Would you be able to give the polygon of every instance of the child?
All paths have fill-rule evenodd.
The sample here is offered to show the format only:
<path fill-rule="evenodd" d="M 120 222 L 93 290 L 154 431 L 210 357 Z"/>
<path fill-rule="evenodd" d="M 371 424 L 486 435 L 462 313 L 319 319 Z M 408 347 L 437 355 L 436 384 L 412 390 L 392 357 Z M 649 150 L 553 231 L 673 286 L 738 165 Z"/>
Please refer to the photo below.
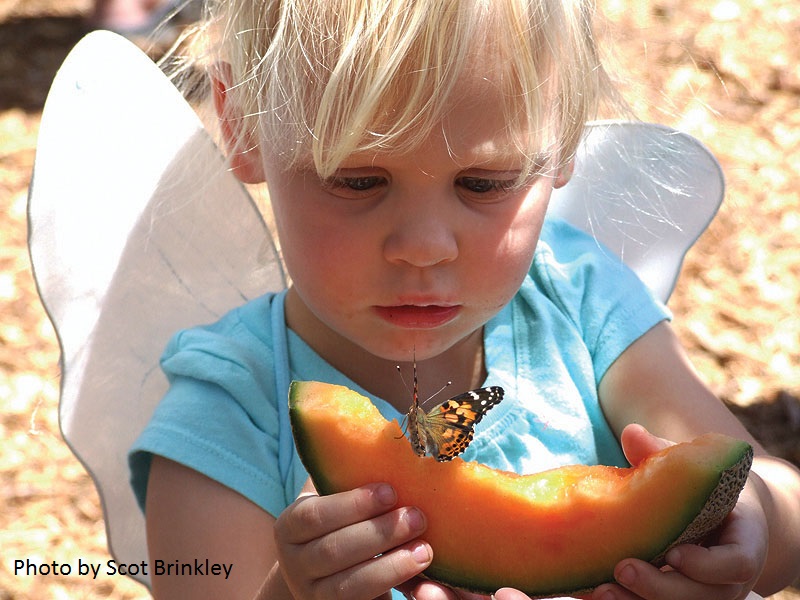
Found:
<path fill-rule="evenodd" d="M 610 94 L 592 41 L 590 3 L 579 0 L 325 0 L 230 0 L 211 7 L 210 20 L 221 52 L 211 68 L 214 98 L 232 170 L 245 183 L 267 182 L 283 257 L 292 282 L 288 291 L 251 301 L 213 324 L 176 334 L 162 360 L 172 386 L 131 453 L 132 482 L 146 514 L 151 558 L 232 564 L 229 577 L 154 576 L 153 593 L 159 598 L 384 598 L 395 588 L 416 599 L 473 597 L 418 578 L 434 552 L 425 541 L 426 516 L 413 506 L 397 506 L 395 490 L 381 482 L 327 497 L 317 497 L 292 447 L 284 408 L 289 379 L 315 379 L 344 384 L 369 395 L 385 417 L 403 419 L 411 398 L 395 368 L 417 358 L 422 398 L 430 396 L 448 379 L 454 393 L 486 385 L 502 385 L 507 397 L 487 414 L 464 458 L 523 473 L 570 463 L 634 464 L 668 442 L 687 440 L 712 429 L 751 441 L 757 452 L 751 479 L 734 511 L 708 547 L 682 546 L 668 553 L 666 571 L 632 559 L 619 563 L 615 583 L 601 586 L 589 596 L 597 600 L 743 599 L 751 589 L 766 595 L 789 585 L 800 568 L 800 472 L 767 454 L 695 376 L 666 321 L 669 315 L 630 271 L 608 257 L 591 238 L 564 224 L 543 219 L 552 190 L 567 184 L 583 125 Z M 496 598 L 524 598 L 517 590 L 501 590 Z"/>

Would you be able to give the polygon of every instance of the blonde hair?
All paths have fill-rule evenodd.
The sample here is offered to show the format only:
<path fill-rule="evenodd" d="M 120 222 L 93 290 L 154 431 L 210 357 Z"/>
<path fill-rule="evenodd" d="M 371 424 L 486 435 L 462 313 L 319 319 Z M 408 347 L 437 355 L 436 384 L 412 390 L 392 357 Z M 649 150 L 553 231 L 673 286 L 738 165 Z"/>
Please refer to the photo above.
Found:
<path fill-rule="evenodd" d="M 480 60 L 491 57 L 487 64 L 501 72 L 485 72 L 502 92 L 505 121 L 527 163 L 526 173 L 540 168 L 542 132 L 556 132 L 548 150 L 566 163 L 576 151 L 586 121 L 593 118 L 602 99 L 610 96 L 611 86 L 598 58 L 591 26 L 593 4 L 584 0 L 208 0 L 207 29 L 218 44 L 218 57 L 231 66 L 227 93 L 242 119 L 241 128 L 255 143 L 272 145 L 290 167 L 310 157 L 320 176 L 330 176 L 351 153 L 363 151 L 408 151 L 419 145 L 444 116 L 458 82 L 468 69 L 481 68 Z"/>

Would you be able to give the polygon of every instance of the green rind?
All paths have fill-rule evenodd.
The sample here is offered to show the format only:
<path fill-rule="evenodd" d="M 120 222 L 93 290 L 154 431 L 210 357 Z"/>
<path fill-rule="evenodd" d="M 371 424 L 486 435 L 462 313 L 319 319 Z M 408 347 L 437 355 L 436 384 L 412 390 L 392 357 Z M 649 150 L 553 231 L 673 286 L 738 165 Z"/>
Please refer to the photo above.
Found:
<path fill-rule="evenodd" d="M 716 481 L 711 480 L 704 494 L 705 500 L 701 506 L 688 506 L 686 519 L 672 537 L 673 541 L 665 545 L 656 543 L 657 547 L 647 556 L 640 557 L 657 565 L 662 565 L 667 552 L 677 545 L 697 543 L 718 527 L 736 504 L 738 497 L 746 482 L 753 458 L 753 448 L 745 442 L 738 442 L 730 451 L 717 467 L 720 473 Z M 310 446 L 309 433 L 304 423 L 303 412 L 297 402 L 303 382 L 292 382 L 289 395 L 289 406 L 293 433 L 300 458 L 312 478 L 317 489 L 322 495 L 336 492 L 325 474 L 320 461 L 307 450 Z M 493 582 L 480 577 L 460 575 L 449 569 L 442 569 L 432 566 L 423 574 L 430 579 L 455 587 L 478 593 L 489 594 L 495 592 L 498 586 Z M 585 594 L 600 585 L 613 580 L 613 571 L 605 577 L 598 578 L 589 583 L 580 583 L 575 586 L 548 589 L 544 588 L 521 590 L 533 598 L 549 598 Z"/>
<path fill-rule="evenodd" d="M 316 489 L 320 495 L 328 495 L 334 492 L 333 487 L 316 457 L 305 449 L 310 448 L 309 434 L 304 419 L 304 414 L 297 401 L 304 382 L 300 381 L 291 381 L 289 389 L 289 413 L 292 432 L 298 454 L 306 470 L 310 475 Z"/>
<path fill-rule="evenodd" d="M 702 508 L 679 536 L 650 562 L 659 565 L 663 564 L 664 558 L 668 551 L 674 547 L 683 544 L 695 544 L 701 541 L 721 524 L 734 507 L 742 490 L 745 486 L 754 457 L 753 448 L 745 442 L 741 442 L 737 448 L 737 452 L 731 456 L 736 460 L 722 471 L 718 481 Z"/>

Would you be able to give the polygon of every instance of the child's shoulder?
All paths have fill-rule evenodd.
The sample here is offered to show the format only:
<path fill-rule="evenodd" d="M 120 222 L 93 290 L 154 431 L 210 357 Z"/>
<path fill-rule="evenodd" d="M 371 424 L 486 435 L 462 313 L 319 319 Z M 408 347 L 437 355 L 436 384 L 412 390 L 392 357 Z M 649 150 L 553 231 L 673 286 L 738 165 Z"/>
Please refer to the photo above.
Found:
<path fill-rule="evenodd" d="M 181 363 L 192 363 L 196 365 L 212 362 L 218 365 L 223 363 L 238 364 L 245 368 L 250 367 L 249 363 L 261 361 L 265 354 L 271 354 L 274 339 L 270 316 L 272 303 L 277 298 L 277 294 L 265 294 L 241 305 L 218 317 L 215 321 L 180 330 L 172 336 L 166 347 L 161 360 L 162 366 L 167 372 Z"/>
<path fill-rule="evenodd" d="M 614 253 L 591 235 L 560 219 L 545 219 L 527 283 L 534 291 L 532 296 L 541 295 L 561 312 L 570 315 L 576 321 L 603 319 L 607 313 L 622 310 L 628 313 L 646 309 L 656 317 L 663 318 L 668 317 L 668 312 L 633 271 Z"/>
<path fill-rule="evenodd" d="M 605 261 L 617 265 L 622 264 L 618 257 L 592 235 L 561 218 L 548 218 L 544 220 L 536 253 L 536 258 L 564 263 L 573 262 L 582 257 L 586 258 L 597 257 L 596 260 Z"/>
<path fill-rule="evenodd" d="M 609 274 L 629 280 L 632 285 L 639 281 L 635 274 L 608 248 L 590 234 L 563 220 L 546 218 L 544 222 L 535 254 L 531 272 L 532 276 L 545 286 L 568 287 L 595 285 L 602 282 Z M 602 278 L 598 282 L 598 274 Z"/>

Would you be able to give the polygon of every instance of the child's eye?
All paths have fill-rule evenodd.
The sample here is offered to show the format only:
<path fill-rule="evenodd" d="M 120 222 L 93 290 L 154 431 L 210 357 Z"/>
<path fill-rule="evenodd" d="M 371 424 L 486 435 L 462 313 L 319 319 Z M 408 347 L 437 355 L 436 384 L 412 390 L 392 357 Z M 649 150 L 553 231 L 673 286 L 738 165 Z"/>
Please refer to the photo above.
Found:
<path fill-rule="evenodd" d="M 386 178 L 379 176 L 365 176 L 343 177 L 331 177 L 323 182 L 324 187 L 332 193 L 342 196 L 357 197 L 375 191 L 383 186 L 387 183 Z"/>
<path fill-rule="evenodd" d="M 382 177 L 370 176 L 368 177 L 363 177 L 345 178 L 341 180 L 341 185 L 349 188 L 355 191 L 365 191 L 374 188 L 382 182 Z"/>
<path fill-rule="evenodd" d="M 518 183 L 516 179 L 497 179 L 469 176 L 464 176 L 456 179 L 456 185 L 464 189 L 472 194 L 492 196 L 508 192 L 518 187 Z"/>

